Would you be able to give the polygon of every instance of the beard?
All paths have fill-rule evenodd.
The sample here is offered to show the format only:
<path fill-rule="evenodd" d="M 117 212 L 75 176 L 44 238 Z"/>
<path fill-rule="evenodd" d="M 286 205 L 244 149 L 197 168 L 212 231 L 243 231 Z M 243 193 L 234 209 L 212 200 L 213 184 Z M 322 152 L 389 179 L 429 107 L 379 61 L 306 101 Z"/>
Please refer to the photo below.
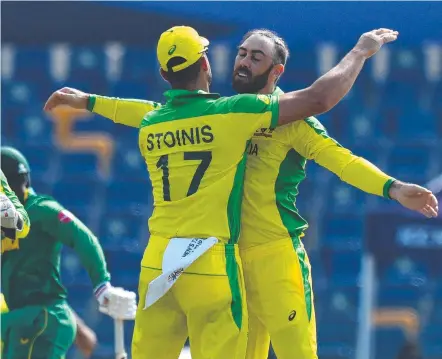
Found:
<path fill-rule="evenodd" d="M 268 81 L 269 75 L 273 67 L 273 65 L 261 75 L 252 76 L 252 73 L 247 68 L 241 67 L 237 69 L 239 70 L 234 71 L 232 78 L 232 86 L 235 91 L 239 94 L 250 93 L 252 94 L 257 93 L 261 90 L 266 86 Z M 240 70 L 246 72 L 248 78 L 241 78 L 236 76 Z"/>

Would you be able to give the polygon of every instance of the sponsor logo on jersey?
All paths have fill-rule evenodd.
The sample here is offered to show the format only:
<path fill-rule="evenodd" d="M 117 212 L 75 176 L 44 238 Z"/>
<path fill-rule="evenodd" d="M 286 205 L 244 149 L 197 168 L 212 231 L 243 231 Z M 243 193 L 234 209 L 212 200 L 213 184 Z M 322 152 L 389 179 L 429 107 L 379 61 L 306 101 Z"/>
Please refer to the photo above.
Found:
<path fill-rule="evenodd" d="M 290 312 L 288 319 L 289 321 L 293 321 L 296 316 L 296 311 L 294 310 Z"/>
<path fill-rule="evenodd" d="M 23 163 L 19 163 L 18 168 L 18 173 L 21 174 L 27 173 L 26 167 L 25 167 Z"/>
<path fill-rule="evenodd" d="M 260 137 L 271 138 L 274 131 L 274 129 L 266 128 L 261 128 L 256 131 L 255 130 L 254 136 L 256 137 Z"/>
<path fill-rule="evenodd" d="M 73 218 L 73 214 L 70 212 L 66 210 L 63 210 L 58 213 L 58 217 L 59 221 L 63 223 L 67 223 L 72 222 Z"/>

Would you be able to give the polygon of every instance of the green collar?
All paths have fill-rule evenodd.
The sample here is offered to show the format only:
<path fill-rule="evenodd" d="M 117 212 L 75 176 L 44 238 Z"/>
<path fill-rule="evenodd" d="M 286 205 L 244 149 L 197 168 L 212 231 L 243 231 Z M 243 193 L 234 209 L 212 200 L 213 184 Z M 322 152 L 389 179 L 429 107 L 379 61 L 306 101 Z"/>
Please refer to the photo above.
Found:
<path fill-rule="evenodd" d="M 191 91 L 179 89 L 175 89 L 173 90 L 169 90 L 164 93 L 164 95 L 167 99 L 168 102 L 181 102 L 191 100 L 195 100 L 203 98 L 210 98 L 215 99 L 220 98 L 220 94 L 214 93 L 210 93 L 200 90 L 195 90 Z"/>

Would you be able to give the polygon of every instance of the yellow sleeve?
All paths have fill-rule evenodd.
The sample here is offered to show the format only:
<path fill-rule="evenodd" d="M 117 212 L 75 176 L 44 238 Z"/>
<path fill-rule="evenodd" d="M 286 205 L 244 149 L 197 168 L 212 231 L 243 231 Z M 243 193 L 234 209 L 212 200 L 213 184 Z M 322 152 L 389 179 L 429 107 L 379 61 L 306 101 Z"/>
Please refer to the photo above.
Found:
<path fill-rule="evenodd" d="M 7 313 L 9 310 L 6 302 L 4 298 L 4 296 L 1 292 L 0 295 L 0 309 L 1 313 Z"/>
<path fill-rule="evenodd" d="M 349 150 L 343 147 L 328 135 L 326 130 L 316 118 L 310 116 L 310 118 L 290 124 L 290 140 L 294 149 L 304 157 L 308 159 L 313 160 L 318 164 L 334 173 L 343 181 L 365 192 L 372 194 L 389 198 L 389 191 L 391 184 L 396 180 L 387 175 L 374 165 L 368 161 L 360 157 L 356 156 Z"/>
<path fill-rule="evenodd" d="M 132 127 L 139 128 L 142 120 L 146 113 L 159 108 L 161 104 L 151 101 L 132 99 L 124 99 L 94 95 L 90 95 L 88 103 L 88 110 L 104 117 L 112 120 L 113 122 Z"/>

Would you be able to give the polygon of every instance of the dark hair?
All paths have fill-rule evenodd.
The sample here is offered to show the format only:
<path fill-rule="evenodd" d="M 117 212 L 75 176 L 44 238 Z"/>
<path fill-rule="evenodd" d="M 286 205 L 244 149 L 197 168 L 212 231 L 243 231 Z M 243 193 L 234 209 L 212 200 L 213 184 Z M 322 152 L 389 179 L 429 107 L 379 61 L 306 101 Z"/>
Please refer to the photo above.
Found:
<path fill-rule="evenodd" d="M 166 80 L 170 83 L 173 89 L 184 89 L 191 84 L 196 82 L 199 74 L 201 70 L 201 65 L 202 57 L 197 62 L 182 70 L 175 72 L 171 69 L 175 66 L 182 64 L 187 61 L 182 57 L 174 57 L 167 62 L 168 71 L 164 71 L 165 76 Z"/>
<path fill-rule="evenodd" d="M 242 39 L 240 43 L 244 43 L 247 39 L 253 35 L 259 35 L 264 36 L 270 39 L 274 44 L 273 61 L 274 65 L 279 64 L 285 65 L 289 56 L 289 50 L 287 44 L 276 32 L 266 29 L 253 29 L 246 33 Z"/>

